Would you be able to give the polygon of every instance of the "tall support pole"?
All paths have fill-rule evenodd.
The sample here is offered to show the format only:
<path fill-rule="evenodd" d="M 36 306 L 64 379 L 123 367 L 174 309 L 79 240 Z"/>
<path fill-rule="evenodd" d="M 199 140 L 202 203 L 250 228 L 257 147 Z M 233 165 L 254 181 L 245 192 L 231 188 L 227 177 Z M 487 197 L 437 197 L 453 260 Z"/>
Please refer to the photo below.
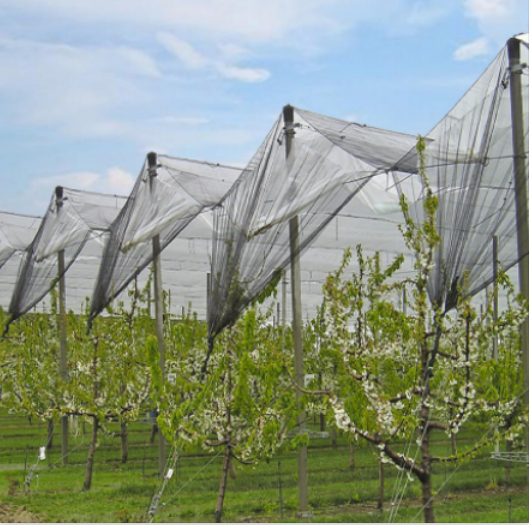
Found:
<path fill-rule="evenodd" d="M 498 239 L 497 235 L 493 235 L 493 241 L 492 245 L 493 261 L 493 319 L 495 326 L 498 321 Z M 493 360 L 497 362 L 498 360 L 498 335 L 496 331 L 493 340 Z M 499 440 L 497 435 L 495 445 L 495 452 L 498 453 L 500 452 Z"/>
<path fill-rule="evenodd" d="M 527 190 L 527 174 L 525 156 L 522 85 L 522 68 L 520 62 L 520 41 L 512 37 L 507 43 L 509 59 L 511 108 L 513 156 L 514 165 L 516 212 L 517 234 L 517 246 L 518 250 L 520 291 L 525 299 L 529 299 L 529 236 Z M 521 327 L 524 394 L 524 405 L 529 406 L 529 319 L 526 319 Z M 526 453 L 529 454 L 529 428 L 526 426 Z M 529 488 L 529 467 L 528 469 L 528 490 Z"/>
<path fill-rule="evenodd" d="M 211 273 L 207 272 L 206 285 L 206 295 L 207 293 L 206 300 L 206 320 L 208 321 L 209 320 L 210 310 L 209 312 L 211 293 Z"/>
<path fill-rule="evenodd" d="M 287 293 L 287 274 L 286 270 L 283 270 L 282 283 L 282 299 L 281 312 L 282 316 L 281 323 L 284 328 L 286 324 L 286 315 Z"/>
<path fill-rule="evenodd" d="M 59 293 L 59 312 L 60 334 L 60 375 L 62 380 L 66 382 L 68 379 L 67 354 L 66 306 L 66 294 L 65 271 L 65 254 L 63 249 L 58 254 Z M 68 464 L 68 416 L 61 416 L 61 454 L 63 466 Z M 63 205 L 63 187 L 57 186 L 55 191 L 56 195 L 56 208 L 58 214 Z"/>
<path fill-rule="evenodd" d="M 294 353 L 295 367 L 295 381 L 300 388 L 304 388 L 304 377 L 302 331 L 301 286 L 301 278 L 299 244 L 299 219 L 296 215 L 289 221 L 291 269 L 291 284 L 293 319 Z M 298 496 L 300 513 L 308 513 L 308 483 L 307 446 L 303 444 L 298 453 Z M 286 157 L 290 154 L 295 133 L 294 128 L 294 108 L 288 104 L 283 110 L 285 129 Z M 305 411 L 300 409 L 298 413 L 297 424 L 299 433 L 305 433 L 306 415 Z M 296 397 L 299 402 L 302 393 L 296 388 Z"/>
<path fill-rule="evenodd" d="M 498 315 L 499 311 L 498 304 L 498 281 L 497 283 L 498 275 L 498 238 L 496 234 L 493 237 L 493 283 L 494 287 L 493 292 L 493 318 L 495 325 L 498 321 Z M 493 360 L 498 362 L 498 336 L 496 332 L 493 339 Z"/>
<path fill-rule="evenodd" d="M 158 341 L 159 363 L 162 374 L 162 384 L 165 380 L 165 363 L 164 340 L 164 319 L 163 296 L 162 271 L 160 251 L 160 240 L 159 235 L 155 235 L 152 239 L 153 259 L 154 289 L 155 316 L 156 324 L 156 334 Z M 159 431 L 159 477 L 163 476 L 166 463 L 166 444 L 165 439 L 161 431 Z M 155 153 L 148 153 L 148 161 L 150 180 L 152 185 L 153 178 L 157 176 L 157 158 Z"/>

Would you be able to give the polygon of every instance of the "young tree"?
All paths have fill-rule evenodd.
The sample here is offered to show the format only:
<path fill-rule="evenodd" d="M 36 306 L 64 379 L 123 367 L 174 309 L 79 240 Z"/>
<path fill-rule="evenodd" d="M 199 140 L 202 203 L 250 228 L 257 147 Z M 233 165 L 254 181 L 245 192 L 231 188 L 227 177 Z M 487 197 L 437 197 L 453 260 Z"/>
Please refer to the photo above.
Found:
<path fill-rule="evenodd" d="M 87 313 L 78 316 L 70 312 L 67 319 L 68 333 L 68 360 L 69 378 L 65 381 L 58 375 L 59 343 L 56 314 L 33 314 L 24 316 L 11 325 L 8 342 L 10 357 L 5 388 L 4 403 L 13 412 L 20 412 L 46 421 L 58 416 L 73 415 L 87 418 L 93 425 L 83 490 L 90 490 L 98 432 L 109 421 L 120 421 L 123 425 L 137 417 L 141 404 L 148 398 L 150 386 L 150 374 L 146 364 L 144 348 L 147 336 L 152 332 L 152 322 L 147 311 L 138 307 L 139 295 L 133 291 L 132 305 L 129 312 L 119 303 L 117 311 L 108 317 L 95 319 L 91 333 L 87 333 Z"/>
<path fill-rule="evenodd" d="M 386 268 L 382 268 L 379 255 L 369 258 L 364 257 L 361 248 L 357 248 L 358 271 L 348 279 L 344 275 L 352 255 L 348 249 L 339 269 L 329 276 L 324 288 L 327 343 L 336 358 L 338 374 L 337 385 L 326 393 L 339 428 L 376 446 L 383 460 L 405 470 L 411 478 L 417 478 L 421 485 L 425 522 L 434 522 L 434 509 L 432 492 L 432 465 L 439 461 L 456 461 L 464 456 L 468 456 L 493 439 L 492 432 L 475 444 L 471 450 L 457 456 L 437 457 L 432 454 L 430 444 L 432 431 L 441 430 L 453 436 L 474 413 L 499 410 L 504 418 L 509 417 L 518 406 L 514 393 L 506 390 L 505 377 L 499 374 L 497 390 L 504 393 L 502 399 L 490 392 L 486 396 L 480 388 L 480 382 L 490 365 L 490 350 L 495 331 L 516 329 L 528 314 L 527 304 L 518 297 L 494 324 L 489 308 L 479 316 L 460 286 L 457 307 L 449 313 L 428 299 L 427 285 L 439 239 L 435 226 L 437 201 L 421 169 L 425 193 L 424 205 L 425 219 L 422 226 L 415 225 L 408 217 L 402 229 L 407 246 L 415 253 L 415 276 L 397 281 L 395 275 L 403 263 L 403 257 L 399 256 Z M 414 435 L 421 454 L 417 459 L 402 453 L 395 441 L 409 438 Z M 408 314 L 403 313 L 396 305 L 405 285 L 409 294 Z M 512 433 L 524 422 L 524 414 L 517 414 L 517 424 L 511 427 Z M 403 197 L 401 204 L 406 218 L 408 204 Z M 421 139 L 418 144 L 419 154 L 425 145 Z"/>
<path fill-rule="evenodd" d="M 138 307 L 139 294 L 134 289 L 131 293 L 131 308 L 127 312 L 122 303 L 118 304 L 117 312 L 111 312 L 112 316 L 96 318 L 92 325 L 91 332 L 87 333 L 88 310 L 81 316 L 70 315 L 71 340 L 75 342 L 70 349 L 71 375 L 70 380 L 65 386 L 65 392 L 60 410 L 64 414 L 81 416 L 89 419 L 92 425 L 92 434 L 89 449 L 83 490 L 90 490 L 98 432 L 100 428 L 106 431 L 105 424 L 109 421 L 117 421 L 121 422 L 122 460 L 126 460 L 126 423 L 137 419 L 140 408 L 149 396 L 151 382 L 144 352 L 147 337 L 152 333 L 152 324 L 148 310 Z"/>
<path fill-rule="evenodd" d="M 295 399 L 288 376 L 284 372 L 281 355 L 282 346 L 280 336 L 268 323 L 271 313 L 261 314 L 251 307 L 234 325 L 219 336 L 209 359 L 208 373 L 202 374 L 203 364 L 207 354 L 205 325 L 188 316 L 174 326 L 172 342 L 172 357 L 166 360 L 166 371 L 175 380 L 162 382 L 156 341 L 153 337 L 148 343 L 149 362 L 152 370 L 156 398 L 159 411 L 158 422 L 166 438 L 178 448 L 188 449 L 198 446 L 210 451 L 224 448 L 224 459 L 215 514 L 216 522 L 221 521 L 230 465 L 233 460 L 246 464 L 252 464 L 272 455 L 285 440 L 287 430 L 294 425 Z"/>

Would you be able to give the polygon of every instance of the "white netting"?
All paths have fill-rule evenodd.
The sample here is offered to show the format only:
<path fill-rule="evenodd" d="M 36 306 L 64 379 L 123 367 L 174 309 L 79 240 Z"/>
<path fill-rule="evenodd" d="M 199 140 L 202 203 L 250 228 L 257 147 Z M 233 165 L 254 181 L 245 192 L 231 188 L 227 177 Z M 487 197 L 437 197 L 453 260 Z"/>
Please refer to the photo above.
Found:
<path fill-rule="evenodd" d="M 0 225 L 0 290 L 3 304 L 8 303 L 9 285 L 17 274 L 19 257 L 23 263 L 9 312 L 16 318 L 43 298 L 57 278 L 57 252 L 65 250 L 68 306 L 77 310 L 86 297 L 91 297 L 91 316 L 95 316 L 133 280 L 146 281 L 145 269 L 153 259 L 152 238 L 158 234 L 160 241 L 164 287 L 170 291 L 172 313 L 191 303 L 202 318 L 209 307 L 209 326 L 212 337 L 233 320 L 290 260 L 288 220 L 299 216 L 303 315 L 312 316 L 321 300 L 321 287 L 328 273 L 339 265 L 345 247 L 362 244 L 365 253 L 381 252 L 383 262 L 389 262 L 397 252 L 407 254 L 401 274 L 411 271 L 413 261 L 406 249 L 397 225 L 403 222 L 398 198 L 404 194 L 410 203 L 409 214 L 418 224 L 423 220 L 422 185 L 419 179 L 416 137 L 347 122 L 299 109 L 292 109 L 293 136 L 290 156 L 286 156 L 285 124 L 281 115 L 245 170 L 158 155 L 146 160 L 129 199 L 64 189 L 63 206 L 57 211 L 55 195 L 32 244 L 23 225 L 19 237 Z M 476 294 L 492 282 L 492 236 L 499 236 L 499 260 L 504 267 L 513 268 L 518 260 L 515 217 L 508 59 L 505 48 L 450 112 L 427 136 L 425 155 L 427 179 L 439 200 L 438 229 L 442 239 L 429 287 L 431 299 L 450 307 L 456 298 L 457 286 L 465 280 L 467 293 Z M 529 97 L 528 69 L 522 69 L 523 100 Z M 212 273 L 212 293 L 206 305 L 206 273 Z M 529 63 L 529 52 L 523 43 L 521 63 Z M 528 129 L 528 104 L 524 109 L 524 130 Z"/>

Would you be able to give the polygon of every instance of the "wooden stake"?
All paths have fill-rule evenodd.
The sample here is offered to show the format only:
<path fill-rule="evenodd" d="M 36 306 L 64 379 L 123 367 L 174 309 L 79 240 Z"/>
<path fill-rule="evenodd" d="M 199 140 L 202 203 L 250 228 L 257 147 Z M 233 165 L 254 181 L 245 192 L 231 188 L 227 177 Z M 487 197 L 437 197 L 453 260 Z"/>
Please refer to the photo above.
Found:
<path fill-rule="evenodd" d="M 66 294 L 65 271 L 65 254 L 63 249 L 58 254 L 59 295 L 59 312 L 60 334 L 60 376 L 63 381 L 68 381 L 67 350 L 66 315 Z M 61 416 L 61 454 L 63 466 L 68 464 L 68 416 Z M 56 204 L 58 214 L 63 205 L 63 187 L 57 186 L 55 191 L 56 195 Z"/>
<path fill-rule="evenodd" d="M 301 290 L 299 240 L 299 216 L 295 216 L 289 221 L 290 245 L 291 286 L 293 317 L 294 353 L 295 367 L 295 381 L 299 387 L 304 388 L 304 372 L 303 359 Z M 308 513 L 308 488 L 307 445 L 302 445 L 298 453 L 298 490 L 299 512 Z M 294 107 L 287 105 L 283 110 L 285 130 L 286 155 L 288 159 L 290 153 L 294 136 Z M 300 409 L 298 413 L 297 422 L 298 433 L 305 433 L 306 416 L 305 411 Z M 296 397 L 299 402 L 302 393 L 296 388 Z"/>
<path fill-rule="evenodd" d="M 165 380 L 165 364 L 164 341 L 164 321 L 163 292 L 160 241 L 159 235 L 155 235 L 152 239 L 153 259 L 154 289 L 155 316 L 156 324 L 156 333 L 158 341 L 159 363 L 162 374 L 162 385 Z M 159 477 L 163 476 L 166 462 L 166 445 L 163 433 L 159 430 Z M 148 153 L 148 160 L 150 180 L 152 185 L 153 178 L 157 176 L 157 158 L 155 153 Z"/>
<path fill-rule="evenodd" d="M 518 260 L 518 267 L 521 293 L 525 299 L 529 299 L 529 239 L 527 189 L 527 173 L 525 159 L 525 147 L 523 113 L 522 79 L 522 68 L 520 62 L 520 41 L 516 38 L 511 38 L 507 43 L 509 59 L 511 108 L 512 135 L 515 187 Z M 529 406 L 529 322 L 527 318 L 522 325 L 521 330 L 522 339 L 524 398 L 525 405 Z M 526 453 L 529 453 L 529 427 L 526 427 Z M 527 472 L 529 489 L 529 468 Z"/>

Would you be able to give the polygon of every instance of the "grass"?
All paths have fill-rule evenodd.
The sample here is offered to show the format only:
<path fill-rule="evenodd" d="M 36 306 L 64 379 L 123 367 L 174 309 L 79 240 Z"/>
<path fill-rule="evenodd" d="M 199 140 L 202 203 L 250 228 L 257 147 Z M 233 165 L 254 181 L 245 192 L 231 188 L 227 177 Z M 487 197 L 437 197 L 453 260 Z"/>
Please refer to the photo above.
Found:
<path fill-rule="evenodd" d="M 57 425 L 54 446 L 40 464 L 28 494 L 21 490 L 27 453 L 27 470 L 35 461 L 38 447 L 45 443 L 47 427 L 43 424 L 4 414 L 0 416 L 0 503 L 21 506 L 44 517 L 47 521 L 92 522 L 123 522 L 143 520 L 157 479 L 157 446 L 149 444 L 150 423 L 133 423 L 129 429 L 129 462 L 120 464 L 120 440 L 102 434 L 99 440 L 91 492 L 81 492 L 90 432 L 88 424 L 84 436 L 81 425 L 70 437 L 70 465 L 61 467 L 60 446 Z M 379 484 L 377 460 L 368 446 L 357 446 L 355 470 L 348 469 L 349 451 L 347 440 L 339 438 L 337 448 L 332 448 L 328 439 L 314 440 L 309 447 L 309 501 L 316 522 L 369 522 L 388 521 L 400 473 L 390 465 L 385 466 L 385 509 L 381 514 L 377 509 Z M 509 522 L 527 522 L 527 468 L 513 463 L 510 489 L 503 487 L 504 465 L 490 459 L 490 450 L 484 450 L 474 461 L 456 467 L 436 465 L 434 475 L 436 520 L 448 522 Z M 274 459 L 254 467 L 237 465 L 235 479 L 229 478 L 224 510 L 224 521 L 281 521 L 278 485 L 278 461 L 281 465 L 283 521 L 296 521 L 297 498 L 296 453 L 286 451 Z M 155 521 L 213 521 L 223 457 L 197 451 L 179 458 L 174 476 L 167 485 Z M 394 522 L 422 521 L 419 482 L 404 482 L 400 486 L 405 493 Z M 458 436 L 458 448 L 463 449 L 482 433 L 478 429 Z M 434 439 L 434 453 L 447 453 L 449 444 L 441 433 Z"/>

